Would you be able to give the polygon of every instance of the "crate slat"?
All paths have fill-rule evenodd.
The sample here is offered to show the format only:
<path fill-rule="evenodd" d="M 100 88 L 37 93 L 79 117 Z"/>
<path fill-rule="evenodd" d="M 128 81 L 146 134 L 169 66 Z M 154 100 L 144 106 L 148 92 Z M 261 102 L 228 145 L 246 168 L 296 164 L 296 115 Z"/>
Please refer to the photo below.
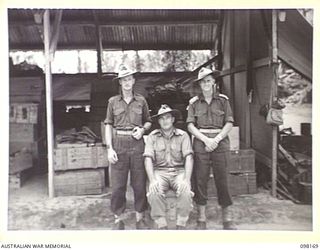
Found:
<path fill-rule="evenodd" d="M 10 156 L 9 159 L 9 174 L 14 174 L 33 167 L 33 158 L 31 153 L 29 152 L 20 152 L 18 153 L 14 155 L 16 156 Z"/>
<path fill-rule="evenodd" d="M 68 146 L 61 147 L 54 150 L 54 170 L 69 170 L 74 169 L 95 168 L 104 167 L 108 166 L 107 153 L 106 148 L 101 145 L 97 145 L 91 147 L 83 146 L 87 144 L 79 144 L 81 145 L 72 144 L 76 146 L 70 146 L 70 143 L 68 148 Z"/>
<path fill-rule="evenodd" d="M 237 174 L 229 173 L 228 177 L 228 181 L 229 191 L 232 196 L 248 194 L 253 194 L 257 193 L 256 175 L 257 174 L 253 172 L 251 173 L 243 173 Z M 215 197 L 217 196 L 217 192 L 215 184 L 214 178 L 210 178 L 208 185 L 208 195 L 211 196 Z"/>
<path fill-rule="evenodd" d="M 39 116 L 38 111 L 39 113 L 38 104 L 32 103 L 11 103 L 10 106 L 10 112 L 9 121 L 12 123 L 26 123 L 37 124 L 38 122 Z"/>
<path fill-rule="evenodd" d="M 54 186 L 55 194 L 58 196 L 79 195 L 101 194 L 105 187 L 104 169 L 86 169 L 84 170 L 79 170 L 59 171 L 55 171 L 54 180 Z"/>
<path fill-rule="evenodd" d="M 230 163 L 228 167 L 229 172 L 234 173 L 253 172 L 255 172 L 255 151 L 252 149 L 242 149 L 240 150 L 234 151 L 230 151 Z"/>
<path fill-rule="evenodd" d="M 29 168 L 24 170 L 23 170 L 19 172 L 13 174 L 9 174 L 9 188 L 18 189 L 16 188 L 21 188 L 25 183 L 32 175 L 34 170 L 34 168 Z"/>
<path fill-rule="evenodd" d="M 36 124 L 18 123 L 10 123 L 9 132 L 9 136 L 10 142 L 35 142 L 38 138 L 38 127 Z"/>

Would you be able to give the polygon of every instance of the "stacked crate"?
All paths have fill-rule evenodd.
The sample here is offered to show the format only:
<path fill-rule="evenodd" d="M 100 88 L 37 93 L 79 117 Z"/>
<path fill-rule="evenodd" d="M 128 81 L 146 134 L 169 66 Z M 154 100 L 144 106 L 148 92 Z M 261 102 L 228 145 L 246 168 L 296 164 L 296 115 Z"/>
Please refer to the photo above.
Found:
<path fill-rule="evenodd" d="M 228 168 L 228 178 L 229 190 L 232 196 L 247 194 L 253 194 L 257 193 L 256 175 L 255 168 L 255 151 L 252 149 L 239 149 L 239 128 L 235 126 L 229 135 L 231 152 L 230 150 L 230 162 Z M 213 176 L 210 180 L 209 190 L 209 194 L 215 196 L 217 193 Z"/>
<path fill-rule="evenodd" d="M 10 114 L 9 119 L 10 123 L 9 144 L 9 182 L 12 187 L 21 187 L 24 181 L 25 181 L 32 171 L 30 169 L 35 167 L 39 161 L 39 113 L 39 105 L 35 103 L 10 103 Z"/>
<path fill-rule="evenodd" d="M 100 143 L 91 145 L 84 143 L 71 144 L 65 143 L 58 144 L 54 150 L 54 189 L 57 196 L 79 195 L 100 194 L 104 191 L 105 185 L 105 169 L 108 165 L 106 148 Z"/>

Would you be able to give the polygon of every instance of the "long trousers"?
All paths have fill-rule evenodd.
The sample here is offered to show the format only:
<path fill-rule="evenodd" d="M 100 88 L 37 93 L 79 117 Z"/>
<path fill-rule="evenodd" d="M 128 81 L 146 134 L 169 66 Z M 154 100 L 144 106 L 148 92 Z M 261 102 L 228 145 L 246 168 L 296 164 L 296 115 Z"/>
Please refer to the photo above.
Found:
<path fill-rule="evenodd" d="M 194 160 L 193 177 L 192 175 L 193 183 L 193 187 L 195 194 L 194 201 L 199 205 L 207 205 L 208 195 L 207 191 L 208 187 L 208 183 L 210 176 L 210 169 L 213 169 L 214 178 L 217 191 L 218 202 L 221 207 L 226 207 L 232 204 L 232 199 L 228 187 L 228 167 L 230 160 L 230 151 L 218 152 L 206 152 L 203 143 L 196 139 L 195 138 L 194 145 L 195 150 L 194 155 Z"/>
<path fill-rule="evenodd" d="M 160 190 L 157 194 L 151 193 L 148 196 L 148 200 L 151 207 L 151 216 L 154 221 L 165 220 L 166 214 L 166 199 L 164 194 L 170 189 L 171 189 L 177 193 L 177 216 L 177 224 L 184 226 L 189 217 L 189 214 L 192 210 L 192 194 L 191 189 L 188 189 L 183 192 L 178 193 L 177 192 L 180 184 L 183 180 L 185 171 L 182 167 L 181 169 L 169 170 L 164 168 L 154 170 L 155 179 L 159 182 Z M 165 221 L 163 225 L 165 227 Z"/>
<path fill-rule="evenodd" d="M 111 211 L 117 215 L 121 215 L 125 211 L 126 205 L 126 196 L 128 176 L 130 170 L 130 183 L 133 189 L 134 197 L 134 203 L 135 211 L 141 213 L 147 209 L 146 188 L 146 172 L 145 172 L 143 155 L 144 147 L 144 143 L 143 139 L 139 140 L 134 139 L 132 136 L 124 135 L 114 135 L 113 140 L 113 145 L 118 157 L 118 162 L 111 165 L 111 188 L 112 192 L 111 199 Z"/>

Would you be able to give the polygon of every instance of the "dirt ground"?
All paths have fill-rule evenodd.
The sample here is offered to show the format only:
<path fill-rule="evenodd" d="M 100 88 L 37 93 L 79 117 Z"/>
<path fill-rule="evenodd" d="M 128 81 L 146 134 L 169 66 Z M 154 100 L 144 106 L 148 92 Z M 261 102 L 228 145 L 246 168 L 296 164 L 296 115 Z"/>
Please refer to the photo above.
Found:
<path fill-rule="evenodd" d="M 57 197 L 49 199 L 47 195 L 47 178 L 45 174 L 42 176 L 37 176 L 30 180 L 20 189 L 10 189 L 8 207 L 8 230 L 74 230 L 111 229 L 113 218 L 109 210 L 110 200 L 110 194 L 107 189 L 103 195 L 81 196 Z M 312 205 L 299 205 L 287 200 L 281 200 L 271 197 L 268 191 L 260 189 L 257 194 L 234 197 L 234 202 L 233 211 L 235 222 L 239 230 L 294 230 L 305 231 L 312 230 Z M 217 230 L 221 229 L 221 213 L 215 198 L 210 198 L 207 209 L 208 229 L 212 229 Z M 129 195 L 127 204 L 126 217 L 126 229 L 135 229 L 135 214 L 133 210 L 133 203 L 132 196 Z M 191 214 L 187 229 L 194 229 L 196 224 L 196 209 L 194 209 Z"/>

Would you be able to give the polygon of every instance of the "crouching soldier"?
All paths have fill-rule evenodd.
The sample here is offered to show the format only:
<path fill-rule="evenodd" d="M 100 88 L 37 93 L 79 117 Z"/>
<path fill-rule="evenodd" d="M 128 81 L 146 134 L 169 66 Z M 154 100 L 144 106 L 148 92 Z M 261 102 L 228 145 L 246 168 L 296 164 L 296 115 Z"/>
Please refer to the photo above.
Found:
<path fill-rule="evenodd" d="M 151 209 L 151 217 L 155 222 L 158 229 L 167 229 L 166 212 L 166 202 L 165 193 L 170 189 L 176 192 L 177 200 L 177 216 L 176 229 L 185 229 L 192 207 L 192 194 L 190 184 L 193 165 L 193 153 L 190 139 L 188 134 L 184 131 L 174 127 L 174 123 L 180 111 L 176 110 L 172 110 L 169 106 L 164 104 L 159 110 L 157 115 L 153 116 L 158 120 L 161 129 L 156 129 L 150 133 L 147 139 L 144 155 L 145 159 L 145 166 L 149 182 L 149 187 L 147 196 Z"/>
<path fill-rule="evenodd" d="M 108 154 L 108 158 L 111 169 L 111 209 L 114 214 L 115 220 L 113 229 L 121 230 L 125 229 L 125 225 L 123 221 L 123 216 L 126 206 L 126 193 L 128 174 L 130 170 L 130 180 L 134 195 L 134 206 L 136 213 L 136 229 L 148 229 L 148 225 L 144 222 L 144 212 L 147 208 L 146 187 L 146 174 L 143 162 L 144 142 L 143 135 L 151 126 L 151 119 L 148 106 L 144 97 L 133 92 L 133 87 L 135 83 L 134 72 L 121 65 L 117 79 L 121 87 L 121 93 L 109 99 L 107 110 L 106 118 L 104 122 L 106 125 L 106 142 Z"/>
<path fill-rule="evenodd" d="M 219 71 L 202 68 L 198 74 L 198 78 L 195 83 L 200 85 L 201 90 L 201 94 L 191 99 L 188 111 L 187 123 L 189 132 L 194 136 L 193 144 L 195 165 L 193 174 L 195 197 L 195 201 L 198 207 L 198 211 L 199 215 L 198 220 L 197 229 L 206 229 L 206 218 L 205 209 L 207 201 L 207 187 L 211 169 L 213 170 L 214 178 L 216 186 L 219 205 L 222 207 L 223 225 L 223 229 L 236 229 L 232 221 L 230 206 L 233 202 L 229 192 L 227 178 L 228 174 L 229 154 L 230 147 L 229 143 L 228 134 L 232 128 L 233 124 L 233 116 L 227 96 L 218 93 L 216 89 L 216 78 L 220 75 Z"/>

